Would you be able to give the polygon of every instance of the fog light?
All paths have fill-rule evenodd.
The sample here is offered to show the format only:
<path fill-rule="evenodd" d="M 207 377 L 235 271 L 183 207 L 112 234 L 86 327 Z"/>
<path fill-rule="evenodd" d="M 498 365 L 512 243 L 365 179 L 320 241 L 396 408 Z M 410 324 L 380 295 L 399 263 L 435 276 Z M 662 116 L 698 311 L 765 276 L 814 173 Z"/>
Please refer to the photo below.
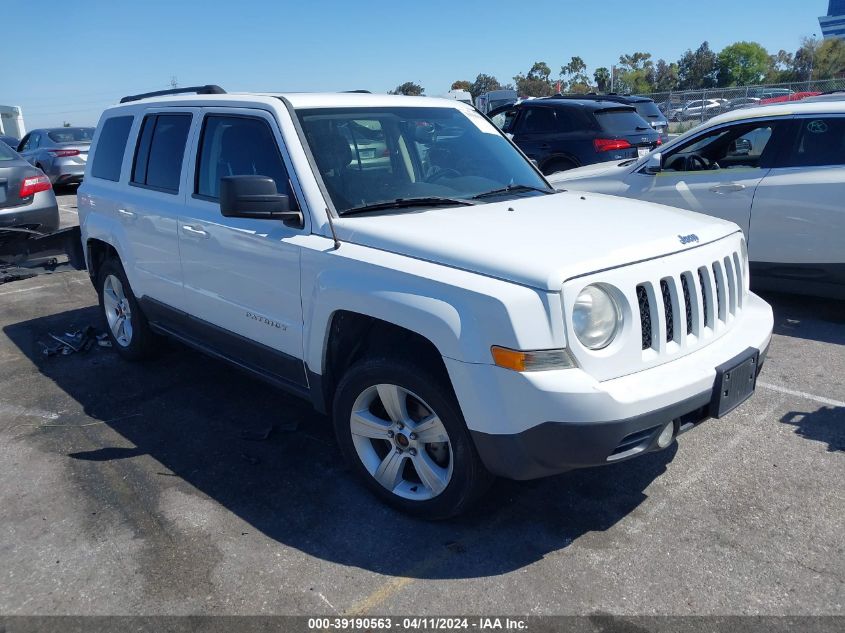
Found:
<path fill-rule="evenodd" d="M 657 445 L 661 448 L 665 448 L 670 445 L 673 439 L 674 435 L 674 422 L 669 422 L 664 428 L 661 432 L 657 440 Z"/>

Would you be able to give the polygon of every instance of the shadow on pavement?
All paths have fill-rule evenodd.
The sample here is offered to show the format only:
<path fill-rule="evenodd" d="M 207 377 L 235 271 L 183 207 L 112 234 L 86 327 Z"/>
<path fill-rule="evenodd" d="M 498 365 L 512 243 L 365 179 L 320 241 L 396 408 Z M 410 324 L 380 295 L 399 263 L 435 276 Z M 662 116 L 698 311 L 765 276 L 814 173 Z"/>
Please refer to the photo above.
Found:
<path fill-rule="evenodd" d="M 830 452 L 845 451 L 845 427 L 842 422 L 845 418 L 845 407 L 825 406 L 811 413 L 791 411 L 781 418 L 782 423 L 795 426 L 795 433 L 803 438 L 826 443 Z"/>
<path fill-rule="evenodd" d="M 845 345 L 845 301 L 804 296 L 765 292 L 760 292 L 761 297 L 771 304 L 774 312 L 774 333 L 779 335 L 841 345 Z"/>
<path fill-rule="evenodd" d="M 609 529 L 646 500 L 645 488 L 664 472 L 677 446 L 618 465 L 574 472 L 534 482 L 497 482 L 481 506 L 469 515 L 450 522 L 427 523 L 396 513 L 376 500 L 344 468 L 327 419 L 315 413 L 310 404 L 269 387 L 224 364 L 175 345 L 153 362 L 131 363 L 120 360 L 112 350 L 97 348 L 86 354 L 44 358 L 37 343 L 48 334 L 100 323 L 96 306 L 8 325 L 3 331 L 45 376 L 81 405 L 86 415 L 79 422 L 104 421 L 84 429 L 85 452 L 73 434 L 46 429 L 29 432 L 21 440 L 38 444 L 39 450 L 67 456 L 67 468 L 86 497 L 79 505 L 108 506 L 144 536 L 146 522 L 136 519 L 139 513 L 157 514 L 162 490 L 178 484 L 189 494 L 204 494 L 267 536 L 316 558 L 386 574 L 423 578 L 469 578 L 502 574 L 527 565 L 565 548 L 580 536 Z M 104 425 L 126 439 L 117 441 Z M 274 426 L 266 440 L 255 442 Z"/>

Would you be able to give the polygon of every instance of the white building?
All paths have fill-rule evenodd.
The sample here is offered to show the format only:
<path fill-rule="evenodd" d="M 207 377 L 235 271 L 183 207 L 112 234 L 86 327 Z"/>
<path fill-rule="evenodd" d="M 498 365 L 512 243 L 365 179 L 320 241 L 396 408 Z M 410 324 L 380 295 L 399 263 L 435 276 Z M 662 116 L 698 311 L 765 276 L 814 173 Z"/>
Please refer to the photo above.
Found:
<path fill-rule="evenodd" d="M 22 138 L 26 132 L 22 112 L 20 106 L 10 106 L 0 105 L 0 134 Z"/>

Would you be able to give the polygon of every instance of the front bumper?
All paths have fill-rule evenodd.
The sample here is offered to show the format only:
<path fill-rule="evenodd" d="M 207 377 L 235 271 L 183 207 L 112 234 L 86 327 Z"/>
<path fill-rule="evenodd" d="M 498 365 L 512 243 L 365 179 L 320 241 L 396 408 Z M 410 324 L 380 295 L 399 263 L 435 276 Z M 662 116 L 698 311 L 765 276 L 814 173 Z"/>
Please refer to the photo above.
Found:
<path fill-rule="evenodd" d="M 580 369 L 519 373 L 489 365 L 470 364 L 444 359 L 477 450 L 486 467 L 495 474 L 514 479 L 531 479 L 576 469 L 622 461 L 657 449 L 657 438 L 665 425 L 673 422 L 675 435 L 712 416 L 711 401 L 718 367 L 750 350 L 759 350 L 758 373 L 767 352 L 773 325 L 772 309 L 758 297 L 749 293 L 741 322 L 711 345 L 667 363 L 615 379 L 597 381 Z"/>

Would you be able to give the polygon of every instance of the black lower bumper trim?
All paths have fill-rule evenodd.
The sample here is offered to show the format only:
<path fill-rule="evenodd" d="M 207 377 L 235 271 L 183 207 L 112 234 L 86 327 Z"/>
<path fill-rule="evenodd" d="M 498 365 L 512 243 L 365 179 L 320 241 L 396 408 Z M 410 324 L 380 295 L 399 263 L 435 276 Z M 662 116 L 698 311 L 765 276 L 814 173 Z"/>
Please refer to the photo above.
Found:
<path fill-rule="evenodd" d="M 575 469 L 609 464 L 628 459 L 657 449 L 657 436 L 667 423 L 674 421 L 675 433 L 683 432 L 709 417 L 709 409 L 712 393 L 708 390 L 670 406 L 638 416 L 618 421 L 581 423 L 545 422 L 520 433 L 507 435 L 495 435 L 471 430 L 477 450 L 486 467 L 496 475 L 518 480 L 532 479 L 557 474 Z M 630 438 L 641 436 L 640 444 L 630 445 Z"/>

